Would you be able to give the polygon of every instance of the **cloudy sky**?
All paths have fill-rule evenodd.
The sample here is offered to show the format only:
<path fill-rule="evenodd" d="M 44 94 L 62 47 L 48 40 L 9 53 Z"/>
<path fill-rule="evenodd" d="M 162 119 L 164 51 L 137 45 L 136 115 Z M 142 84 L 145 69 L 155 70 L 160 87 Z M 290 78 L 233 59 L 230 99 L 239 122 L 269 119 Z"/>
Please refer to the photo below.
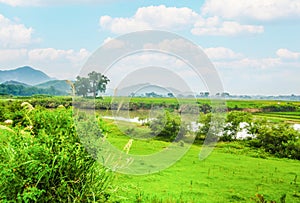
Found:
<path fill-rule="evenodd" d="M 172 1 L 162 0 L 158 1 L 106 0 L 0 0 L 0 69 L 5 70 L 27 65 L 43 71 L 52 77 L 60 79 L 69 79 L 74 78 L 90 55 L 107 40 L 130 32 L 150 29 L 170 31 L 185 37 L 201 47 L 213 63 L 217 70 L 223 83 L 224 89 L 232 94 L 263 94 L 268 95 L 291 94 L 300 94 L 300 0 L 222 0 Z"/>

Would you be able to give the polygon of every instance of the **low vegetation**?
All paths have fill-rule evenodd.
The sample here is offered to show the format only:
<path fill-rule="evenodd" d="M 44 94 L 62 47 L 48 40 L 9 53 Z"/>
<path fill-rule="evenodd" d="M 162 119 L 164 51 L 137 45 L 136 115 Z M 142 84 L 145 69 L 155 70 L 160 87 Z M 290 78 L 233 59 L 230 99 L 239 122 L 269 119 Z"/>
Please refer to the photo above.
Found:
<path fill-rule="evenodd" d="M 151 109 L 152 105 L 163 107 L 167 110 L 154 120 L 137 124 L 133 127 L 123 120 L 116 125 L 112 120 L 97 115 L 97 121 L 102 131 L 98 132 L 87 124 L 75 129 L 72 97 L 50 97 L 41 95 L 33 97 L 7 97 L 0 99 L 0 202 L 160 202 L 300 202 L 299 176 L 300 158 L 300 132 L 293 129 L 287 119 L 274 123 L 267 115 L 280 115 L 278 111 L 274 112 L 264 112 L 263 106 L 282 105 L 290 107 L 282 109 L 291 111 L 280 114 L 294 117 L 294 122 L 299 122 L 299 103 L 288 103 L 268 102 L 255 104 L 255 101 L 229 101 L 233 107 L 227 114 L 224 125 L 215 149 L 207 159 L 200 161 L 198 157 L 203 142 L 210 127 L 212 115 L 209 100 L 198 100 L 200 112 L 199 120 L 201 124 L 196 132 L 191 132 L 187 123 L 181 123 L 178 103 L 172 98 L 165 99 L 157 98 L 133 98 L 129 105 L 131 111 L 145 109 Z M 187 136 L 195 136 L 196 142 L 182 159 L 178 161 L 171 167 L 165 170 L 154 174 L 142 176 L 124 175 L 110 172 L 95 160 L 101 151 L 96 144 L 104 138 L 122 151 L 130 139 L 134 140 L 127 152 L 131 154 L 142 155 L 152 154 L 168 147 L 170 141 Z M 107 110 L 114 108 L 109 97 L 102 100 L 96 98 L 96 107 Z M 242 140 L 238 138 L 238 133 L 244 128 L 251 136 Z M 259 108 L 261 112 L 248 112 L 249 106 Z M 86 132 L 86 139 L 79 138 L 76 132 Z M 83 143 L 87 140 L 94 144 L 89 149 Z M 178 144 L 182 147 L 188 139 L 182 139 Z M 155 139 L 132 139 L 132 134 L 137 138 L 146 137 Z M 84 114 L 80 115 L 77 119 L 87 119 Z M 98 135 L 91 138 L 87 137 L 90 133 Z M 233 110 L 234 106 L 245 111 Z M 81 98 L 86 101 L 94 102 L 88 98 Z"/>
<path fill-rule="evenodd" d="M 66 93 L 57 89 L 56 89 L 52 86 L 48 88 L 40 88 L 32 86 L 28 86 L 9 84 L 0 84 L 0 95 L 5 95 L 24 96 L 30 96 L 38 94 L 49 95 L 67 95 Z"/>
<path fill-rule="evenodd" d="M 76 134 L 73 122 L 71 109 L 67 109 L 61 107 L 52 111 L 46 110 L 40 107 L 33 107 L 29 102 L 22 102 L 21 104 L 15 103 L 8 108 L 3 113 L 2 109 L 0 122 L 4 123 L 0 127 L 0 199 L 1 202 L 62 202 L 104 202 L 109 200 L 111 194 L 109 192 L 112 174 L 95 161 L 91 155 L 85 150 Z"/>

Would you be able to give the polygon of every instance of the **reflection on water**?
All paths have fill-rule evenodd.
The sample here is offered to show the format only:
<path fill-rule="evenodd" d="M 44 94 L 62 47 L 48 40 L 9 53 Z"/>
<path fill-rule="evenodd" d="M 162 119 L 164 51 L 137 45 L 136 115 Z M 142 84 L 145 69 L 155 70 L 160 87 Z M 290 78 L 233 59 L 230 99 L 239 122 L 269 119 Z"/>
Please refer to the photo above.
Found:
<path fill-rule="evenodd" d="M 133 123 L 142 124 L 150 121 L 154 119 L 141 119 L 138 117 L 131 118 L 119 117 L 120 116 L 115 117 L 111 116 L 102 116 L 102 118 L 107 119 L 119 121 L 123 121 Z"/>
<path fill-rule="evenodd" d="M 141 125 L 156 119 L 155 117 L 150 117 L 152 111 L 148 110 L 142 110 L 140 111 L 120 111 L 116 114 L 115 112 L 109 111 L 96 111 L 103 117 L 101 118 L 108 119 L 118 121 L 122 121 L 131 123 L 140 124 Z M 244 122 L 240 124 L 240 129 L 241 129 L 237 134 L 237 139 L 247 139 L 248 137 L 253 138 L 255 137 L 249 133 L 247 129 L 247 128 L 249 124 Z M 203 126 L 203 124 L 191 119 L 185 118 L 184 121 L 189 121 L 188 124 L 188 129 L 192 132 L 196 132 L 200 129 L 199 128 Z M 292 126 L 294 130 L 300 131 L 300 124 L 293 124 Z M 180 115 L 183 116 L 185 115 Z"/>

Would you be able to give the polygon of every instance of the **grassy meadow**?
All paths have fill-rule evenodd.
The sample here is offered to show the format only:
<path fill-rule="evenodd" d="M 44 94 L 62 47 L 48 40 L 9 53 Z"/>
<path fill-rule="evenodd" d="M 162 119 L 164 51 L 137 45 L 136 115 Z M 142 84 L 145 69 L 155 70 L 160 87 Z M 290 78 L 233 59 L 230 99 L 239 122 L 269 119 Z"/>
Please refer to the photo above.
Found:
<path fill-rule="evenodd" d="M 196 140 L 186 154 L 171 166 L 159 172 L 147 175 L 128 175 L 110 171 L 97 162 L 93 153 L 97 155 L 101 154 L 101 149 L 97 148 L 84 149 L 83 143 L 87 140 L 82 140 L 78 137 L 77 132 L 86 132 L 87 135 L 99 132 L 90 127 L 87 120 L 80 128 L 75 128 L 73 107 L 71 97 L 52 97 L 38 96 L 34 97 L 0 98 L 0 202 L 155 202 L 167 203 L 180 202 L 256 202 L 260 203 L 273 202 L 300 202 L 300 160 L 290 157 L 290 151 L 297 155 L 299 148 L 299 134 L 287 127 L 280 128 L 281 124 L 300 124 L 300 102 L 275 101 L 227 100 L 227 106 L 230 112 L 236 110 L 247 113 L 255 119 L 265 119 L 267 123 L 262 126 L 253 126 L 254 132 L 265 134 L 260 139 L 268 142 L 268 135 L 276 140 L 282 139 L 283 146 L 279 143 L 271 143 L 272 147 L 278 148 L 282 154 L 271 153 L 268 146 L 257 145 L 261 140 L 241 140 L 219 141 L 210 156 L 200 161 L 199 156 L 202 147 L 203 139 Z M 152 130 L 151 125 L 121 121 L 115 122 L 110 118 L 112 98 L 95 99 L 98 126 L 101 130 L 101 134 L 97 137 L 87 137 L 88 141 L 94 144 L 101 143 L 103 136 L 114 146 L 122 152 L 128 141 L 134 139 L 128 153 L 134 155 L 151 155 L 169 147 L 171 143 L 162 137 L 151 139 L 139 139 L 151 134 Z M 138 117 L 142 118 L 149 115 L 149 107 L 154 104 L 176 112 L 178 108 L 178 103 L 175 98 L 131 98 L 129 114 L 131 118 Z M 208 99 L 197 99 L 198 105 L 211 104 Z M 175 115 L 171 114 L 170 123 L 176 123 Z M 185 141 L 180 141 L 178 146 L 186 147 Z M 294 140 L 288 140 L 289 136 L 295 136 Z M 188 98 L 181 101 L 188 103 Z M 79 119 L 86 119 L 81 114 Z M 293 111 L 278 111 L 290 109 Z M 274 129 L 269 126 L 275 125 Z M 256 124 L 260 124 L 260 120 Z"/>
<path fill-rule="evenodd" d="M 300 187 L 297 179 L 300 174 L 299 168 L 300 164 L 299 160 L 280 159 L 269 155 L 263 151 L 252 149 L 239 142 L 225 143 L 227 142 L 219 142 L 209 157 L 202 161 L 198 159 L 201 148 L 201 144 L 193 145 L 183 158 L 170 167 L 158 173 L 142 176 L 116 174 L 115 185 L 120 188 L 115 195 L 124 202 L 260 202 L 257 194 L 263 195 L 264 199 L 269 202 L 274 201 L 279 202 L 282 197 L 286 196 L 286 202 L 296 202 L 300 201 Z M 145 155 L 156 152 L 168 146 L 168 143 L 158 140 L 154 140 L 150 142 L 141 140 L 135 140 L 132 145 L 130 151 L 131 154 Z M 107 123 L 116 133 L 108 138 L 111 143 L 121 150 L 129 140 L 128 136 L 121 133 L 123 129 L 119 130 L 111 121 L 107 120 Z"/>

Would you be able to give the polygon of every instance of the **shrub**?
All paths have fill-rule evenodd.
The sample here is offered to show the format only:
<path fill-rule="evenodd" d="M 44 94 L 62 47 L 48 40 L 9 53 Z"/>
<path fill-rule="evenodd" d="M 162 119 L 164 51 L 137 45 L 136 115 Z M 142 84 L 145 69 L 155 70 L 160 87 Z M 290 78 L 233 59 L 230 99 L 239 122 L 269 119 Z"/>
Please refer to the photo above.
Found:
<path fill-rule="evenodd" d="M 300 159 L 300 133 L 292 128 L 289 124 L 270 124 L 265 121 L 255 120 L 251 125 L 249 131 L 253 133 L 257 138 L 250 141 L 250 145 L 257 148 L 263 148 L 267 152 L 275 155 L 279 157 L 283 157 L 296 159 Z"/>
<path fill-rule="evenodd" d="M 158 117 L 154 120 L 150 122 L 150 127 L 152 135 L 157 136 L 165 140 L 170 141 L 179 140 L 186 134 L 187 130 L 186 126 L 183 124 L 181 124 L 181 120 L 180 116 L 174 115 L 167 111 L 165 111 L 164 114 L 158 115 Z"/>
<path fill-rule="evenodd" d="M 205 140 L 209 142 L 214 142 L 223 134 L 224 124 L 224 117 L 222 113 L 211 113 L 203 114 L 205 113 L 200 113 L 199 123 L 201 124 L 198 131 L 196 131 L 196 139 L 199 140 Z"/>
<path fill-rule="evenodd" d="M 112 176 L 103 167 L 98 164 L 86 150 L 81 143 L 75 131 L 71 110 L 62 108 L 50 111 L 40 108 L 36 108 L 30 112 L 24 110 L 26 122 L 13 121 L 19 123 L 12 129 L 4 128 L 0 129 L 0 195 L 0 201 L 37 202 L 89 202 L 93 201 L 104 202 L 110 198 L 109 187 Z"/>
<path fill-rule="evenodd" d="M 288 103 L 286 104 L 280 104 L 268 105 L 262 106 L 262 111 L 265 112 L 292 112 L 297 111 L 297 106 L 293 105 L 295 104 Z"/>

